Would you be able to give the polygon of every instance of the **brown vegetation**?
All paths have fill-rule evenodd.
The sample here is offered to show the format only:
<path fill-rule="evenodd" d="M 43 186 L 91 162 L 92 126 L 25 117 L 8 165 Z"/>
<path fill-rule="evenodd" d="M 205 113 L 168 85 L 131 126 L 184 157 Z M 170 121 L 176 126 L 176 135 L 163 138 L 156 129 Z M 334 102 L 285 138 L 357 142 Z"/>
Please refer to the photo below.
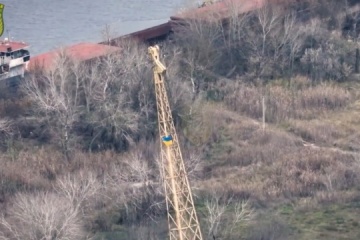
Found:
<path fill-rule="evenodd" d="M 355 59 L 356 39 L 349 41 L 343 37 L 359 29 L 346 27 L 350 18 L 355 22 L 357 9 L 350 1 L 343 12 L 339 12 L 337 1 L 319 1 L 298 3 L 286 8 L 270 5 L 240 17 L 235 11 L 227 21 L 220 21 L 214 15 L 205 20 L 190 20 L 179 25 L 171 41 L 161 43 L 164 63 L 167 67 L 167 86 L 189 176 L 194 188 L 197 205 L 205 236 L 209 239 L 302 239 L 301 232 L 295 232 L 297 219 L 286 223 L 288 216 L 278 215 L 277 211 L 284 210 L 289 203 L 297 214 L 320 210 L 326 206 L 352 204 L 360 198 L 359 127 L 360 111 Z M 150 64 L 145 46 L 135 42 L 121 41 L 122 52 L 86 63 L 78 63 L 60 53 L 55 69 L 51 72 L 34 72 L 27 77 L 16 96 L 0 98 L 0 204 L 1 208 L 0 239 L 86 239 L 94 235 L 99 240 L 108 232 L 121 234 L 112 239 L 164 239 L 166 232 L 165 210 L 157 150 L 159 144 Z M 309 239 L 322 239 L 320 234 L 306 235 Z M 276 220 L 268 223 L 266 216 L 276 216 Z M 154 221 L 160 225 L 154 228 Z"/>

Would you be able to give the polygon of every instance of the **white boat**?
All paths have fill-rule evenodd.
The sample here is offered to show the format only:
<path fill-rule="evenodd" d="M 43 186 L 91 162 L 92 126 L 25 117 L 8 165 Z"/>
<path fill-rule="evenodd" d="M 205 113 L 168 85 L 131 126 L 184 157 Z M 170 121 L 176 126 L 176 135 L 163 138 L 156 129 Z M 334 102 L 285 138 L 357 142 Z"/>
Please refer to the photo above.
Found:
<path fill-rule="evenodd" d="M 6 79 L 19 76 L 24 77 L 25 70 L 26 70 L 30 60 L 30 54 L 28 50 L 29 45 L 23 42 L 10 41 L 6 38 L 2 41 L 0 41 L 0 80 Z"/>

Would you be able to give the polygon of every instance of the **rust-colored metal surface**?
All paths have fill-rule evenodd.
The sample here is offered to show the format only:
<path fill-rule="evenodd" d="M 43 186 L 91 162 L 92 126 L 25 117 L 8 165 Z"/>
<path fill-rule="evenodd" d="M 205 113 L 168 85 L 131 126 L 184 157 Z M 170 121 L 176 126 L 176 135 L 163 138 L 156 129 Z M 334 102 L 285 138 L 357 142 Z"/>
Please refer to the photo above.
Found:
<path fill-rule="evenodd" d="M 28 45 L 22 42 L 13 42 L 4 41 L 0 42 L 0 52 L 8 52 L 9 47 L 11 50 L 10 52 L 26 48 L 27 46 L 28 48 Z"/>
<path fill-rule="evenodd" d="M 36 56 L 32 58 L 28 66 L 29 70 L 33 70 L 35 68 L 39 67 L 45 70 L 50 70 L 54 66 L 54 62 L 59 55 L 59 54 L 63 53 L 77 61 L 85 61 L 104 56 L 104 55 L 115 52 L 121 49 L 117 47 L 99 44 L 91 43 L 78 43 L 78 44 L 67 47 L 62 50 L 57 50 L 49 52 L 44 53 Z"/>

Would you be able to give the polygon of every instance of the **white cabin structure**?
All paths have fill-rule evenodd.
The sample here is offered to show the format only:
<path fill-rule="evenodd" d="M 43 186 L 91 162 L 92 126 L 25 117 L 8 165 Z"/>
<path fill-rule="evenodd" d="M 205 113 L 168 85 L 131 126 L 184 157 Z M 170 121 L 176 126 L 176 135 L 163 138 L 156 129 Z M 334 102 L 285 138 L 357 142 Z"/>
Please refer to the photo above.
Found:
<path fill-rule="evenodd" d="M 18 77 L 23 77 L 29 63 L 30 59 L 30 54 L 28 50 L 27 50 L 29 46 L 23 42 L 18 42 L 10 41 L 6 38 L 2 41 L 0 41 L 0 80 L 4 80 L 10 78 L 20 76 Z"/>

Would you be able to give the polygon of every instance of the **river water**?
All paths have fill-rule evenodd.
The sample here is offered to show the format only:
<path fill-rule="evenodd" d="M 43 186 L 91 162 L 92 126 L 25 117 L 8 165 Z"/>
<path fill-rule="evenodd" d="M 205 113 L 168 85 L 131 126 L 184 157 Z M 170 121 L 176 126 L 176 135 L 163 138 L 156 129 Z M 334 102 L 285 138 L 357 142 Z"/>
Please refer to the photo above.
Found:
<path fill-rule="evenodd" d="M 69 45 L 80 42 L 99 42 L 104 40 L 102 32 L 108 24 L 110 27 L 112 35 L 119 36 L 159 24 L 166 22 L 169 18 L 173 14 L 184 6 L 186 0 L 124 0 L 14 0 L 0 0 L 5 6 L 4 12 L 5 30 L 2 37 L 10 36 L 11 40 L 23 41 L 30 44 L 30 51 L 32 55 L 36 55 L 60 47 Z"/>

